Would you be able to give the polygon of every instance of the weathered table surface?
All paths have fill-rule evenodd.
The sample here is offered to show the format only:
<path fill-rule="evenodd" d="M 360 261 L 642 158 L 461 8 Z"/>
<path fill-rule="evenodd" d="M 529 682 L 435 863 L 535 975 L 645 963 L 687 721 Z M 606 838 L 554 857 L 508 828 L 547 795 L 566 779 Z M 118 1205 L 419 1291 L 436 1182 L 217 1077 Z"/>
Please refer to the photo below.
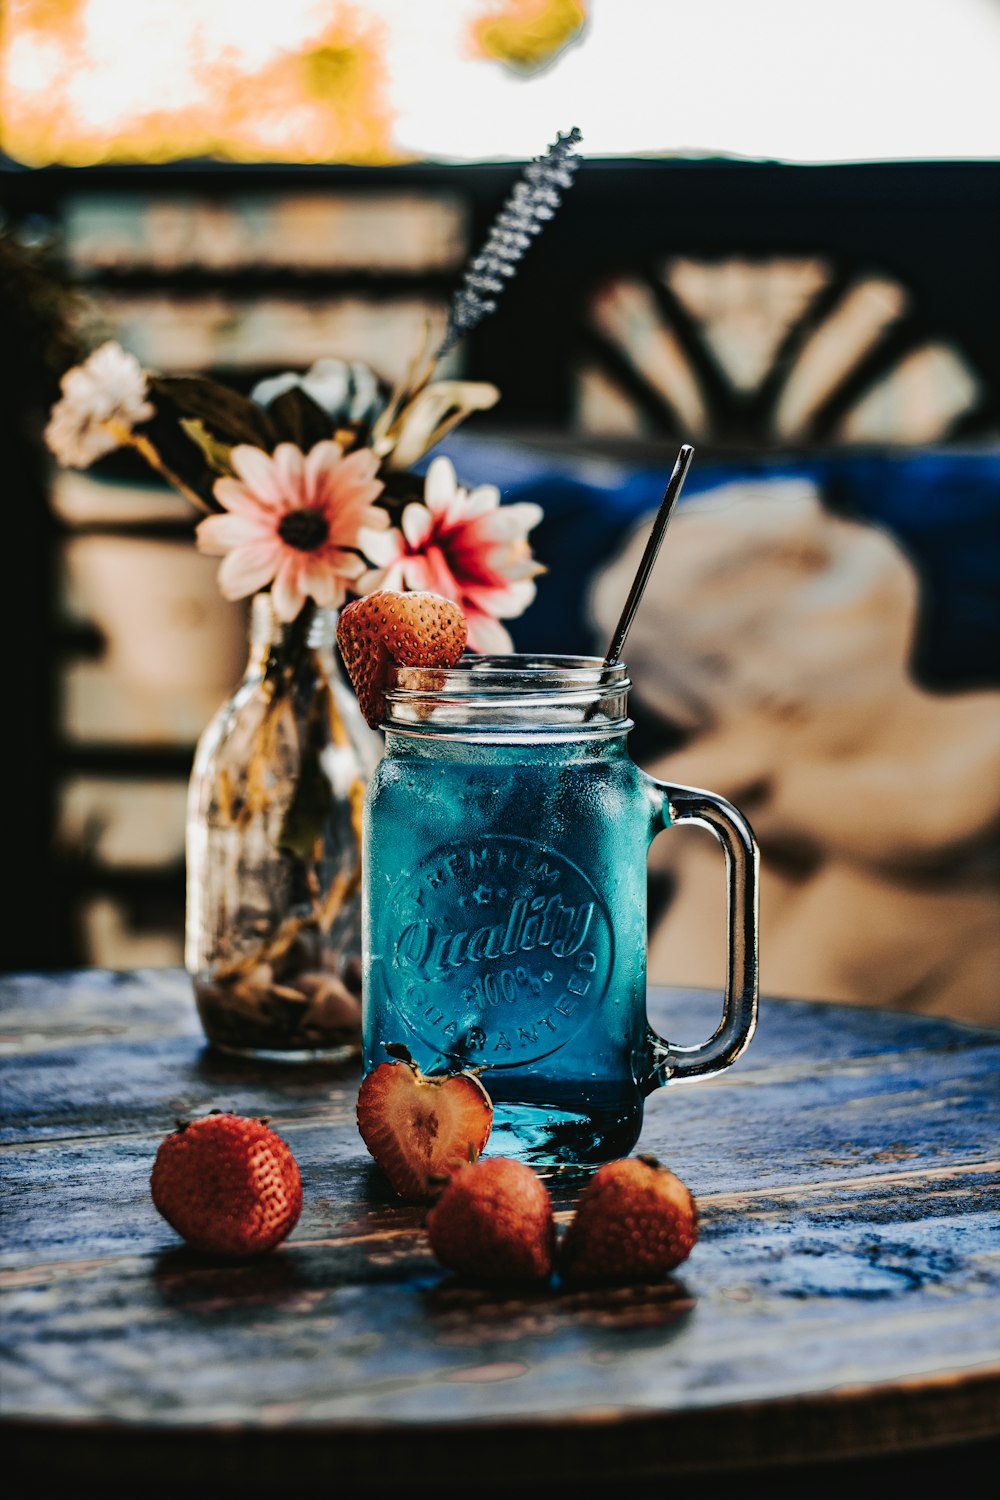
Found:
<path fill-rule="evenodd" d="M 266 1492 L 330 1480 L 366 1492 L 402 1483 L 426 1466 L 440 1477 L 474 1472 L 480 1489 L 550 1474 L 584 1493 L 598 1482 L 695 1475 L 702 1493 L 723 1475 L 825 1461 L 980 1452 L 1000 1435 L 999 1033 L 907 1015 L 765 998 L 754 1043 L 727 1076 L 661 1091 L 649 1101 L 641 1146 L 672 1166 L 698 1198 L 701 1238 L 673 1281 L 615 1291 L 510 1295 L 462 1287 L 440 1269 L 428 1250 L 420 1210 L 393 1200 L 358 1137 L 353 1113 L 359 1067 L 267 1066 L 223 1058 L 204 1046 L 184 974 L 169 970 L 5 976 L 3 1028 L 2 1414 L 6 1452 L 55 1477 L 108 1476 L 152 1494 L 198 1477 L 205 1493 Z M 217 1106 L 270 1117 L 302 1167 L 305 1207 L 291 1238 L 271 1255 L 237 1268 L 210 1262 L 185 1249 L 152 1207 L 147 1184 L 156 1146 L 175 1121 Z M 698 1041 L 713 1028 L 720 1000 L 709 992 L 658 991 L 650 993 L 651 1019 L 675 1041 Z M 556 1182 L 552 1190 L 564 1224 L 577 1187 Z"/>

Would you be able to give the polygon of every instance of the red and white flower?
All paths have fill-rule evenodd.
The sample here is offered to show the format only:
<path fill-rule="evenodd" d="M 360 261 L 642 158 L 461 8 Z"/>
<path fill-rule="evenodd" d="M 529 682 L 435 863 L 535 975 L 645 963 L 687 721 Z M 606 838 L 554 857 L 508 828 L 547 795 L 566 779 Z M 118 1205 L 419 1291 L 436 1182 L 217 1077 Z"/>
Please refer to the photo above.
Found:
<path fill-rule="evenodd" d="M 519 616 L 536 597 L 535 577 L 545 570 L 533 557 L 526 535 L 544 515 L 539 505 L 524 501 L 501 507 L 498 487 L 484 484 L 469 491 L 459 486 L 452 462 L 442 455 L 431 462 L 426 476 L 423 503 L 413 502 L 404 508 L 399 529 L 359 532 L 358 544 L 374 566 L 351 585 L 355 593 L 366 594 L 376 589 L 431 591 L 449 598 L 461 607 L 469 624 L 469 647 L 481 653 L 505 653 L 513 650 L 512 638 L 499 620 Z"/>
<path fill-rule="evenodd" d="M 213 493 L 227 514 L 210 516 L 196 527 L 200 551 L 224 557 L 217 576 L 221 592 L 229 600 L 241 599 L 270 585 L 276 616 L 285 623 L 294 620 L 308 597 L 327 608 L 342 606 L 349 585 L 355 590 L 366 565 L 358 553 L 360 528 L 373 537 L 389 524 L 387 513 L 373 504 L 384 487 L 376 475 L 379 460 L 370 449 L 359 449 L 344 457 L 340 444 L 326 439 L 305 454 L 292 443 L 279 443 L 272 455 L 247 444 L 232 448 L 231 462 L 237 477 L 216 480 Z"/>

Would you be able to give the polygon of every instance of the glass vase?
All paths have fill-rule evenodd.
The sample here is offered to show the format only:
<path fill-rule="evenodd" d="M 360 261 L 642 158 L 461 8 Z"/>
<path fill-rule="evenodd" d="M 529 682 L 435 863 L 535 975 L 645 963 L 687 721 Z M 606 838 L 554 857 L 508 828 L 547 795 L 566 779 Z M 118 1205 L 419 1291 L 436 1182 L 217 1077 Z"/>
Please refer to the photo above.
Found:
<path fill-rule="evenodd" d="M 360 1039 L 360 970 L 361 810 L 366 786 L 381 752 L 381 737 L 369 729 L 339 665 L 336 644 L 337 612 L 308 605 L 292 625 L 279 622 L 266 592 L 252 600 L 249 661 L 241 683 L 204 730 L 197 747 L 188 793 L 185 959 L 206 1038 L 223 1052 L 285 1061 L 340 1060 L 357 1053 Z"/>

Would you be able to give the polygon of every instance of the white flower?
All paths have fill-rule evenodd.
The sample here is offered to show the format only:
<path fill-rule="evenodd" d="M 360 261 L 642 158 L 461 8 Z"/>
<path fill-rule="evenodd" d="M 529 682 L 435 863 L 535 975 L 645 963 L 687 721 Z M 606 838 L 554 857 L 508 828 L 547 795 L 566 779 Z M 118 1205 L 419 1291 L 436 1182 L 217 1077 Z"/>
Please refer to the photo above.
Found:
<path fill-rule="evenodd" d="M 428 384 L 406 400 L 397 412 L 392 402 L 385 408 L 372 429 L 372 446 L 375 452 L 386 459 L 387 467 L 397 470 L 410 467 L 432 448 L 459 422 L 472 412 L 489 409 L 499 398 L 499 388 L 487 383 L 452 380 L 442 380 Z"/>
<path fill-rule="evenodd" d="M 482 484 L 470 492 L 460 487 L 451 460 L 441 455 L 428 465 L 423 504 L 412 502 L 404 508 L 400 529 L 373 531 L 361 528 L 357 544 L 376 567 L 353 583 L 355 593 L 366 594 L 376 589 L 430 591 L 446 596 L 461 607 L 468 621 L 470 647 L 478 652 L 505 653 L 514 649 L 510 634 L 498 621 L 520 615 L 536 596 L 535 576 L 546 570 L 533 557 L 526 535 L 542 518 L 542 508 L 528 501 L 501 506 L 498 487 Z"/>
<path fill-rule="evenodd" d="M 50 450 L 64 467 L 86 468 L 98 458 L 124 444 L 135 424 L 148 420 L 154 415 L 154 409 L 146 400 L 146 376 L 138 360 L 114 341 L 108 341 L 92 352 L 84 362 L 65 373 L 60 382 L 62 398 L 53 406 L 44 436 Z"/>
<path fill-rule="evenodd" d="M 326 414 L 333 421 L 372 421 L 381 409 L 383 402 L 377 378 L 367 365 L 359 361 L 346 361 L 331 357 L 317 360 L 304 375 L 294 372 L 288 372 L 259 381 L 250 392 L 251 399 L 266 408 L 280 396 L 295 388 L 303 390 Z"/>

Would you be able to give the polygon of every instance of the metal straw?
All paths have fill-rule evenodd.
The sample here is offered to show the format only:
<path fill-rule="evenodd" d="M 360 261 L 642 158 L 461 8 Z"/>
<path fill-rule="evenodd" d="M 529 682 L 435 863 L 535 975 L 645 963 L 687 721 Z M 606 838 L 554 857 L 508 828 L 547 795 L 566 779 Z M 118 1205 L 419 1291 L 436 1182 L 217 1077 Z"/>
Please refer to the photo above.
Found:
<path fill-rule="evenodd" d="M 692 445 L 684 444 L 680 449 L 628 596 L 604 660 L 605 670 L 619 662 L 626 638 L 630 629 L 661 545 L 668 521 L 681 490 L 694 453 Z"/>

